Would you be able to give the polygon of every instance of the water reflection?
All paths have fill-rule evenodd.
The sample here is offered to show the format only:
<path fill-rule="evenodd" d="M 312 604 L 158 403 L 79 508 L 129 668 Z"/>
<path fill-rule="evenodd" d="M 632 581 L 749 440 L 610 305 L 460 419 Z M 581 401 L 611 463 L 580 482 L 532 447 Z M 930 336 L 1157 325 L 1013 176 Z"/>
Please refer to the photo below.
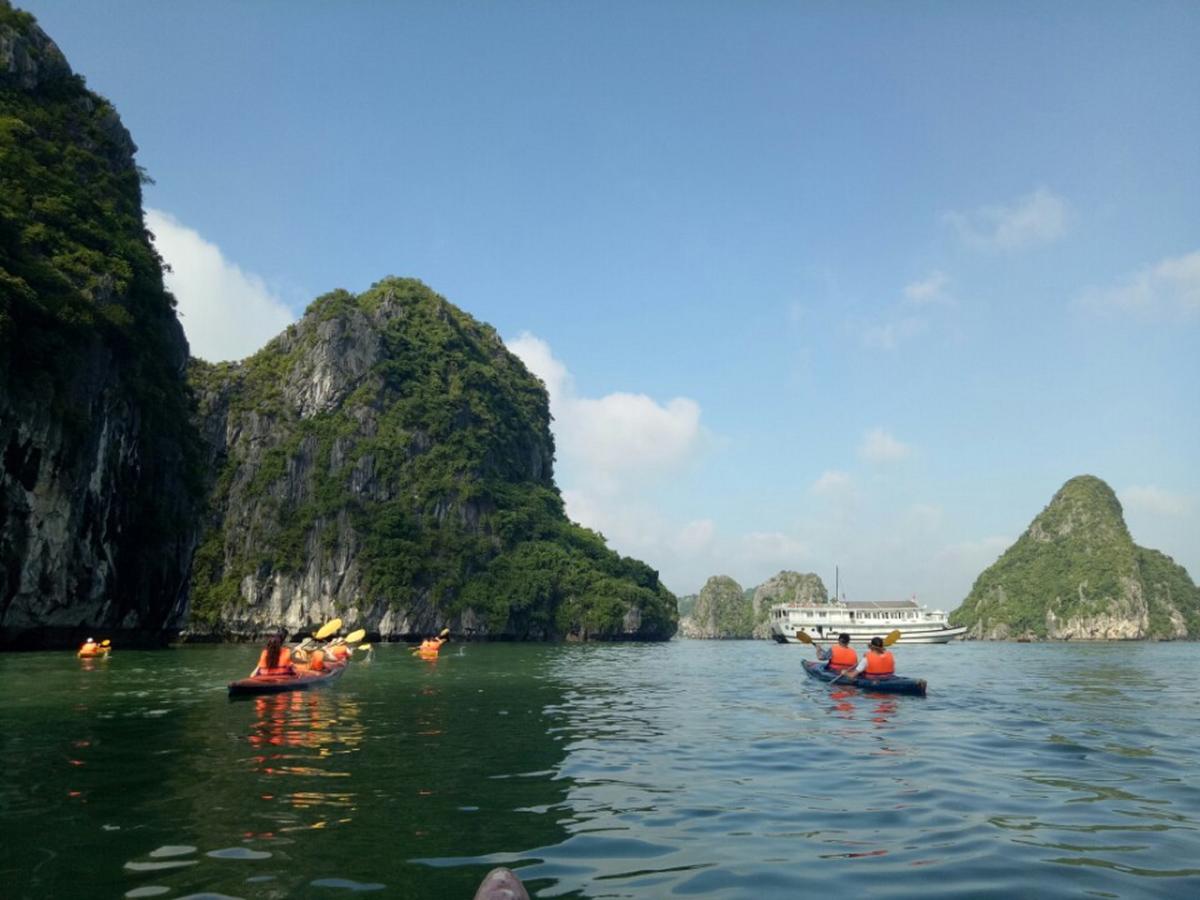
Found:
<path fill-rule="evenodd" d="M 282 779 L 350 779 L 353 766 L 343 757 L 360 751 L 365 735 L 359 703 L 345 698 L 335 703 L 324 693 L 293 692 L 255 697 L 254 714 L 247 743 L 258 752 L 249 758 L 254 771 L 268 780 L 258 794 L 262 801 L 283 806 L 296 813 L 315 812 L 315 817 L 286 824 L 275 830 L 281 832 L 303 829 L 321 829 L 333 824 L 348 825 L 356 808 L 357 793 L 350 788 L 328 789 L 309 783 L 293 787 Z M 251 832 L 246 836 L 262 836 L 276 832 Z"/>

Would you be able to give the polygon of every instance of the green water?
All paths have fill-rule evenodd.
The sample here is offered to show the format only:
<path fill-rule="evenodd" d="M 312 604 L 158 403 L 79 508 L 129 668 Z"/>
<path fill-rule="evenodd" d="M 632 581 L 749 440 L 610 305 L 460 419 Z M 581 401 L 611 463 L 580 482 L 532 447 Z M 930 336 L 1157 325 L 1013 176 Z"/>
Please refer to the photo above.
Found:
<path fill-rule="evenodd" d="M 481 877 L 497 863 L 516 868 L 534 895 L 545 897 L 791 897 L 846 888 L 872 896 L 1183 896 L 1200 892 L 1200 800 L 1196 645 L 967 645 L 896 648 L 901 670 L 930 680 L 929 698 L 875 696 L 806 679 L 798 662 L 812 651 L 762 642 L 673 642 L 663 645 L 449 645 L 436 663 L 415 660 L 403 647 L 380 646 L 372 663 L 355 666 L 331 689 L 230 702 L 224 684 L 250 670 L 258 650 L 244 646 L 115 653 L 108 661 L 82 662 L 62 653 L 1 655 L 0 805 L 2 897 L 99 897 L 471 897 Z"/>

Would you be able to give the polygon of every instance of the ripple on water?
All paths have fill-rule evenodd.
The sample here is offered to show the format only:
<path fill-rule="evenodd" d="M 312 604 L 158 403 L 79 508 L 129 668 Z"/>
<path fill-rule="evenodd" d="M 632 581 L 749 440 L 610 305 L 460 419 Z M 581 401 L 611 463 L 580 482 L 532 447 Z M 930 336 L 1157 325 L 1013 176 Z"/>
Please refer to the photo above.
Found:
<path fill-rule="evenodd" d="M 367 883 L 341 878 L 325 878 L 311 881 L 310 886 L 347 890 L 355 892 L 371 892 L 385 890 L 387 885 L 380 883 Z"/>
<path fill-rule="evenodd" d="M 173 857 L 191 854 L 197 852 L 197 848 L 189 845 L 166 845 L 151 852 L 148 856 L 153 859 L 157 859 Z"/>
<path fill-rule="evenodd" d="M 261 851 L 243 847 L 230 847 L 207 852 L 206 856 L 219 859 L 236 860 L 258 860 L 270 858 L 273 855 L 267 851 Z"/>

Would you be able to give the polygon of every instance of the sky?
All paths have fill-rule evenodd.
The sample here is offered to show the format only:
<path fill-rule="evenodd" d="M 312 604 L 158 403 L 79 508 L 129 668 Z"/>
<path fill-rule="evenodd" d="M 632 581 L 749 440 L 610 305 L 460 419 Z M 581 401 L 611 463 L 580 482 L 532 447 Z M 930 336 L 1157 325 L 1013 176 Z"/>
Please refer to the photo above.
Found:
<path fill-rule="evenodd" d="M 213 360 L 248 356 L 329 289 L 364 290 L 386 275 L 414 276 L 497 331 L 549 388 L 557 447 L 556 478 L 572 518 L 603 533 L 615 550 L 648 561 L 676 594 L 693 593 L 717 573 L 752 587 L 782 569 L 816 573 L 851 600 L 917 599 L 950 610 L 1071 476 L 1095 474 L 1117 491 L 1135 542 L 1164 551 L 1200 578 L 1200 4 L 1185 2 L 966 3 L 678 2 L 172 2 L 24 0 L 90 87 L 113 101 L 139 147 L 138 162 L 156 182 L 145 189 L 146 220 L 166 261 L 194 355 Z"/>

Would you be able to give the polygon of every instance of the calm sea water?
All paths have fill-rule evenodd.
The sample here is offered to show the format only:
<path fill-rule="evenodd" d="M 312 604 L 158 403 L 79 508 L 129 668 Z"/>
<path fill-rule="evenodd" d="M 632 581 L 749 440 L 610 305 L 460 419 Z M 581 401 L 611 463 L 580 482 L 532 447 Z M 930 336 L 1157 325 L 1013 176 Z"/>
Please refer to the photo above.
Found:
<path fill-rule="evenodd" d="M 350 897 L 469 898 L 488 868 L 508 864 L 538 897 L 798 897 L 843 892 L 872 897 L 1200 897 L 1200 646 L 1183 644 L 897 646 L 900 671 L 929 679 L 928 698 L 885 697 L 808 680 L 799 663 L 812 649 L 757 642 L 676 642 L 663 645 L 449 645 L 435 664 L 414 659 L 403 647 L 379 646 L 373 663 L 355 666 L 331 690 L 228 701 L 224 683 L 249 671 L 258 650 L 245 646 L 116 653 L 108 662 L 81 662 L 66 653 L 0 654 L 0 895 L 7 897 Z"/>

